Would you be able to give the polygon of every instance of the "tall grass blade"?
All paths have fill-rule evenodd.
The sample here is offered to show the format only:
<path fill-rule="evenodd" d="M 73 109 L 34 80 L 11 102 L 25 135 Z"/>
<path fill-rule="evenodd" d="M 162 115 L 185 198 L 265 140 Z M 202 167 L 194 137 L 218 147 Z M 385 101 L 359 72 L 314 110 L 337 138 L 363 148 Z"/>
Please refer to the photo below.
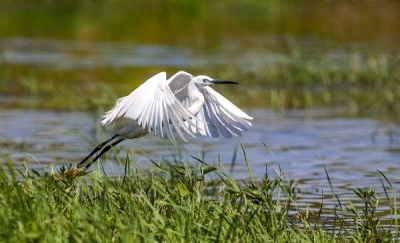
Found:
<path fill-rule="evenodd" d="M 393 204 L 393 215 L 395 223 L 395 230 L 398 235 L 399 233 L 398 216 L 397 194 L 392 184 L 385 174 L 379 170 L 377 170 L 380 174 L 385 180 L 388 184 L 389 185 L 392 192 Z M 386 197 L 388 197 L 386 191 L 384 184 L 383 187 L 385 191 Z"/>
<path fill-rule="evenodd" d="M 341 210 L 343 209 L 342 204 L 338 196 L 335 192 L 334 188 L 329 175 L 325 165 L 324 166 L 324 170 L 329 184 L 331 191 L 333 195 L 336 199 Z"/>
<path fill-rule="evenodd" d="M 231 175 L 232 173 L 233 175 L 234 168 L 236 164 L 237 156 L 237 149 L 238 151 L 237 143 L 234 148 L 231 162 L 229 171 Z"/>
<path fill-rule="evenodd" d="M 252 183 L 252 185 L 255 185 L 255 182 L 253 174 L 251 169 L 250 164 L 248 160 L 248 158 L 246 154 L 246 152 L 242 144 L 240 143 L 246 164 L 247 168 L 250 178 L 250 179 Z"/>

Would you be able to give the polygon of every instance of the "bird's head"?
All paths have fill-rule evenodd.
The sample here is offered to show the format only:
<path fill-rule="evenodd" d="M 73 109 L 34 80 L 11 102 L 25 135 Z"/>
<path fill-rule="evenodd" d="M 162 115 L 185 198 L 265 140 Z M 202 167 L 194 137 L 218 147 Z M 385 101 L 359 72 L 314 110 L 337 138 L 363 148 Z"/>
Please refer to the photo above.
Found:
<path fill-rule="evenodd" d="M 194 84 L 201 86 L 206 86 L 216 84 L 238 84 L 237 82 L 224 80 L 213 79 L 213 78 L 204 75 L 201 75 L 194 77 L 192 80 Z"/>

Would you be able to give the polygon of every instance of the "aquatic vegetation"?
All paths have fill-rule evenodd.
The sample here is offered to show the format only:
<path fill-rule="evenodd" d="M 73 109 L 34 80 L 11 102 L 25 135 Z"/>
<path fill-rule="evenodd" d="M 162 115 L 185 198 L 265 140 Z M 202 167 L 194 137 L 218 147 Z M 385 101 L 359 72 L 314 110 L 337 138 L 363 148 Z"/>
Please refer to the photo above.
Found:
<path fill-rule="evenodd" d="M 51 79 L 40 80 L 32 76 L 22 77 L 17 81 L 18 91 L 16 91 L 23 94 L 11 95 L 7 103 L 7 107 L 20 107 L 41 109 L 74 110 L 100 110 L 111 102 L 115 100 L 117 97 L 110 86 L 95 82 L 74 82 L 76 83 L 58 81 Z M 6 91 L 5 94 L 15 93 L 15 91 Z"/>
<path fill-rule="evenodd" d="M 285 63 L 276 63 L 254 70 L 243 70 L 234 66 L 217 67 L 210 71 L 212 75 L 240 82 L 240 87 L 221 88 L 223 94 L 229 98 L 233 97 L 240 106 L 270 108 L 278 110 L 286 109 L 333 108 L 346 109 L 349 115 L 385 115 L 394 118 L 400 113 L 400 108 L 397 104 L 400 100 L 400 70 L 398 67 L 399 58 L 391 58 L 378 62 L 376 57 L 372 56 L 367 60 L 352 61 L 359 63 L 342 70 L 337 70 L 335 65 L 330 65 L 328 60 L 303 57 L 294 56 Z M 30 75 L 30 69 L 18 68 L 20 69 L 11 68 L 22 75 L 11 83 L 6 83 L 0 92 L 4 94 L 17 94 L 35 99 L 29 102 L 29 108 L 71 109 L 90 110 L 112 106 L 116 98 L 127 94 L 138 85 L 146 76 L 143 72 L 133 71 L 129 68 L 121 70 L 117 73 L 105 71 L 98 74 L 97 70 L 89 74 L 97 79 L 90 82 L 81 78 L 82 74 L 78 71 L 56 72 L 45 72 L 36 70 L 34 75 Z M 23 101 L 17 100 L 15 106 L 27 106 Z M 75 81 L 71 82 L 71 77 L 74 77 Z M 198 73 L 199 69 L 192 72 Z"/>
<path fill-rule="evenodd" d="M 400 71 L 398 67 L 399 57 L 382 58 L 378 55 L 371 55 L 365 58 L 354 59 L 351 55 L 344 59 L 343 67 L 338 69 L 338 64 L 321 56 L 312 58 L 298 54 L 292 56 L 284 63 L 273 63 L 254 70 L 242 71 L 236 67 L 223 67 L 216 70 L 216 75 L 225 77 L 232 80 L 241 80 L 249 90 L 237 98 L 242 97 L 246 104 L 254 106 L 273 108 L 277 110 L 287 109 L 322 108 L 342 108 L 347 109 L 349 114 L 356 115 L 384 114 L 394 117 L 399 114 L 400 110 L 396 104 L 400 101 Z"/>
<path fill-rule="evenodd" d="M 379 242 L 398 239 L 398 228 L 397 213 L 393 214 L 393 220 L 384 223 L 376 212 L 382 203 L 373 189 L 357 189 L 353 191 L 363 204 L 343 201 L 337 197 L 340 207 L 332 210 L 333 219 L 326 219 L 324 215 L 325 209 L 322 201 L 320 211 L 314 211 L 296 206 L 296 198 L 293 192 L 297 183 L 278 177 L 273 179 L 266 176 L 261 180 L 251 179 L 243 181 L 236 181 L 225 174 L 223 170 L 208 165 L 203 161 L 197 159 L 199 163 L 196 167 L 185 164 L 166 164 L 152 171 L 126 170 L 124 175 L 118 178 L 114 178 L 98 174 L 83 174 L 71 173 L 72 166 L 62 167 L 58 173 L 40 172 L 17 172 L 10 167 L 0 172 L 0 197 L 2 206 L 0 212 L 0 240 L 5 241 L 39 241 L 43 242 L 84 241 L 98 242 L 109 241 L 164 241 L 168 242 L 185 241 L 198 241 L 250 242 L 259 241 L 344 242 Z M 392 209 L 397 212 L 395 196 L 390 194 L 390 183 L 382 173 L 382 184 L 388 191 L 387 197 L 382 200 L 390 204 Z M 129 166 L 129 159 L 125 164 Z"/>

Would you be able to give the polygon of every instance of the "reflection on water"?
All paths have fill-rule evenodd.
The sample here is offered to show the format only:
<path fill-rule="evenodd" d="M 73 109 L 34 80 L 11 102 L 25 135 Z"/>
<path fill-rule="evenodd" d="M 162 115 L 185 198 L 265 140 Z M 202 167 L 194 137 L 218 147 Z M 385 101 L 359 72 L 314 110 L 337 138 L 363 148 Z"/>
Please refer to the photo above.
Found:
<path fill-rule="evenodd" d="M 326 167 L 336 192 L 342 198 L 355 197 L 351 189 L 373 187 L 381 194 L 383 191 L 378 170 L 384 173 L 394 185 L 396 191 L 400 191 L 398 183 L 400 171 L 398 164 L 400 157 L 400 126 L 372 119 L 348 118 L 324 110 L 292 111 L 279 114 L 265 110 L 251 110 L 247 112 L 255 118 L 252 128 L 241 137 L 236 139 L 216 139 L 206 138 L 192 139 L 189 143 L 181 145 L 178 150 L 167 141 L 158 141 L 150 136 L 134 140 L 128 140 L 119 145 L 117 150 L 122 159 L 128 152 L 133 166 L 143 168 L 152 166 L 150 159 L 157 161 L 179 159 L 196 162 L 190 155 L 202 158 L 207 162 L 218 166 L 219 160 L 227 171 L 230 168 L 235 149 L 238 151 L 234 168 L 232 174 L 235 178 L 244 179 L 249 176 L 240 146 L 243 145 L 255 177 L 261 179 L 267 172 L 269 176 L 275 177 L 279 170 L 284 178 L 298 181 L 296 192 L 299 198 L 304 198 L 304 203 L 310 205 L 319 203 L 323 194 L 327 195 L 331 193 L 324 167 Z M 32 111 L 3 109 L 0 124 L 0 145 L 1 153 L 9 156 L 15 164 L 27 162 L 30 169 L 48 169 L 51 162 L 58 166 L 63 164 L 76 163 L 90 151 L 96 143 L 105 138 L 106 134 L 94 131 L 92 119 L 86 113 L 72 112 Z M 104 169 L 111 175 L 121 175 L 124 169 L 115 163 L 114 156 L 109 156 L 103 161 Z"/>

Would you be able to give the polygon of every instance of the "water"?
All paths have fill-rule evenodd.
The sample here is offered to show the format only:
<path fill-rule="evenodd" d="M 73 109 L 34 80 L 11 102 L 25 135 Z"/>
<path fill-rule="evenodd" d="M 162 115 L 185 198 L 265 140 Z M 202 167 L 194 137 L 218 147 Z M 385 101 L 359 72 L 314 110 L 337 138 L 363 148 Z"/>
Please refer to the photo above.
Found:
<path fill-rule="evenodd" d="M 328 172 L 336 192 L 341 197 L 354 197 L 351 189 L 374 187 L 379 193 L 383 192 L 378 170 L 385 174 L 398 192 L 400 168 L 397 166 L 400 159 L 400 126 L 375 119 L 349 118 L 340 115 L 340 111 L 312 110 L 295 110 L 278 114 L 265 109 L 247 110 L 255 118 L 252 128 L 241 137 L 233 139 L 214 139 L 203 137 L 199 139 L 190 139 L 189 143 L 180 145 L 178 150 L 169 141 L 158 141 L 150 136 L 134 140 L 127 140 L 118 146 L 118 154 L 122 159 L 128 154 L 132 162 L 132 167 L 147 168 L 153 167 L 150 158 L 156 161 L 181 159 L 195 163 L 190 155 L 202 158 L 208 163 L 220 167 L 219 161 L 225 170 L 229 171 L 235 149 L 237 149 L 236 161 L 231 175 L 238 179 L 245 179 L 249 176 L 240 144 L 244 147 L 254 178 L 262 178 L 266 173 L 274 178 L 278 173 L 285 179 L 298 181 L 297 191 L 299 197 L 305 195 L 308 203 L 319 202 L 323 191 L 329 195 L 330 189 L 324 167 Z M 33 111 L 4 109 L 0 110 L 2 117 L 0 124 L 0 145 L 1 153 L 6 155 L 17 165 L 27 163 L 29 168 L 39 170 L 48 170 L 54 165 L 58 167 L 65 164 L 76 163 L 90 152 L 94 145 L 107 137 L 107 133 L 96 130 L 92 116 L 79 112 Z M 104 167 L 109 175 L 118 176 L 123 174 L 123 168 L 116 163 L 112 156 L 108 156 L 103 162 Z"/>

